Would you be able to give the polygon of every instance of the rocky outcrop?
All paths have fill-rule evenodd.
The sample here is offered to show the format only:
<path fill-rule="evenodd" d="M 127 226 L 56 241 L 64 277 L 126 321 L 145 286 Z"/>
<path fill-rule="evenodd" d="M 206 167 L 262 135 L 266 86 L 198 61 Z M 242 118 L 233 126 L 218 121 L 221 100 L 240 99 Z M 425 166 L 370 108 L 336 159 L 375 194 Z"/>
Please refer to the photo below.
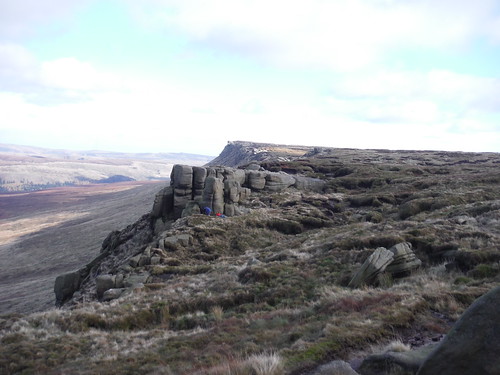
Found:
<path fill-rule="evenodd" d="M 400 277 L 406 275 L 419 267 L 422 263 L 416 256 L 412 250 L 411 244 L 407 242 L 402 242 L 392 247 L 388 250 L 383 247 L 377 248 L 367 259 L 348 284 L 349 287 L 356 288 L 365 285 L 375 284 L 378 276 L 384 272 L 390 273 L 393 277 Z"/>
<path fill-rule="evenodd" d="M 437 348 L 429 356 L 418 371 L 417 375 L 432 375 L 436 374 L 445 375 L 489 375 L 500 374 L 500 315 L 498 309 L 500 305 L 500 286 L 492 290 L 475 301 L 463 314 Z"/>
<path fill-rule="evenodd" d="M 172 220 L 202 212 L 205 207 L 209 207 L 213 213 L 220 213 L 230 217 L 241 213 L 240 206 L 245 204 L 252 191 L 257 192 L 265 191 L 274 192 L 279 192 L 291 187 L 319 192 L 325 188 L 325 182 L 318 179 L 301 176 L 293 176 L 283 172 L 273 172 L 257 169 L 253 165 L 244 170 L 227 167 L 193 167 L 185 165 L 175 165 L 172 170 L 170 186 L 163 189 L 156 195 L 151 215 L 162 220 Z"/>

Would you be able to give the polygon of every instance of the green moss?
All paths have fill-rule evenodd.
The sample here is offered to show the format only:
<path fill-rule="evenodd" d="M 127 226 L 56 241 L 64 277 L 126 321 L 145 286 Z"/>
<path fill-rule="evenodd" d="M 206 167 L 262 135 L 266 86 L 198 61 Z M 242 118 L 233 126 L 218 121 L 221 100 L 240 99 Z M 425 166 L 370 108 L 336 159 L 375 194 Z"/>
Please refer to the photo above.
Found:
<path fill-rule="evenodd" d="M 284 234 L 297 234 L 302 233 L 303 229 L 302 225 L 296 221 L 280 219 L 272 219 L 267 222 L 267 227 L 272 230 L 275 230 Z"/>
<path fill-rule="evenodd" d="M 475 266 L 473 270 L 469 271 L 469 275 L 476 279 L 481 279 L 494 277 L 499 274 L 500 271 L 499 268 L 489 264 L 479 264 Z"/>

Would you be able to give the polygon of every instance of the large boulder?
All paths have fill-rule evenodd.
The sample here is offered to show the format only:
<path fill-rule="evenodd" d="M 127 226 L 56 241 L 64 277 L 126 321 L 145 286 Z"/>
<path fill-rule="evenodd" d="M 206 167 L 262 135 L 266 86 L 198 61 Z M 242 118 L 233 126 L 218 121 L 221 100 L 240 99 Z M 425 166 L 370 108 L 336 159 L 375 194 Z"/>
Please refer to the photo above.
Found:
<path fill-rule="evenodd" d="M 358 271 L 351 280 L 348 285 L 349 287 L 356 288 L 366 284 L 367 285 L 372 284 L 375 280 L 378 274 L 384 272 L 386 268 L 392 261 L 394 257 L 394 253 L 390 251 L 383 247 L 379 247 L 369 256 Z"/>
<path fill-rule="evenodd" d="M 500 315 L 499 311 L 500 301 L 500 285 L 475 301 L 463 314 L 440 344 L 429 356 L 418 371 L 417 375 L 495 375 L 500 374 Z"/>
<path fill-rule="evenodd" d="M 101 299 L 103 296 L 104 292 L 115 287 L 115 282 L 116 276 L 114 275 L 107 274 L 105 275 L 99 275 L 96 279 L 96 293 L 98 298 Z"/>
<path fill-rule="evenodd" d="M 171 174 L 171 183 L 175 189 L 187 189 L 191 190 L 193 186 L 193 167 L 185 165 L 176 164 L 173 167 Z"/>
<path fill-rule="evenodd" d="M 75 271 L 67 273 L 57 276 L 55 281 L 54 290 L 56 297 L 56 305 L 61 306 L 65 302 L 70 299 L 80 286 L 81 278 L 80 271 Z"/>
<path fill-rule="evenodd" d="M 265 178 L 266 180 L 265 186 L 265 190 L 275 192 L 281 191 L 295 184 L 296 182 L 295 178 L 287 173 L 282 172 L 280 173 L 268 173 Z"/>
<path fill-rule="evenodd" d="M 317 192 L 322 192 L 326 186 L 326 182 L 323 180 L 316 178 L 307 177 L 303 176 L 294 176 L 295 180 L 295 184 L 294 185 L 297 189 L 302 190 L 307 190 Z"/>
<path fill-rule="evenodd" d="M 416 256 L 412 250 L 412 245 L 407 242 L 403 242 L 393 246 L 389 249 L 394 255 L 393 261 L 387 266 L 386 271 L 390 273 L 396 277 L 405 275 L 416 269 L 421 266 L 422 262 Z"/>
<path fill-rule="evenodd" d="M 266 184 L 266 173 L 257 171 L 247 171 L 246 183 L 248 187 L 252 190 L 262 190 L 265 188 Z"/>

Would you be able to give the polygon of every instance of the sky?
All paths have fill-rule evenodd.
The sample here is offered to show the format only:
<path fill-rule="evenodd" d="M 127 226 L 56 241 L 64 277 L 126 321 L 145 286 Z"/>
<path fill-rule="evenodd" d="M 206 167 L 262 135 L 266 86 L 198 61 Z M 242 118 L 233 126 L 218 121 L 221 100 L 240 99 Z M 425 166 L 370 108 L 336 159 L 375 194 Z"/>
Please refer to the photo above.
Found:
<path fill-rule="evenodd" d="M 0 0 L 0 142 L 52 148 L 133 152 L 184 152 L 218 156 L 228 141 L 238 140 L 286 144 L 350 148 L 472 151 L 500 151 L 500 2 L 495 0 L 105 0 Z"/>

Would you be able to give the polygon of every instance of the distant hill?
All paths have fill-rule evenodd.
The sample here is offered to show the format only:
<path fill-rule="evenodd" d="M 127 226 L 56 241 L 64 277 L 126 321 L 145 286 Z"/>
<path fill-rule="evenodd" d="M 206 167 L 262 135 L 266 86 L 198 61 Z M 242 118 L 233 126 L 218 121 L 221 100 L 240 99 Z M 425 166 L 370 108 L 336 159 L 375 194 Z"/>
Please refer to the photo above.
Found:
<path fill-rule="evenodd" d="M 297 157 L 303 156 L 309 152 L 313 152 L 316 148 L 309 146 L 302 146 L 284 145 L 265 143 L 260 143 L 241 141 L 228 142 L 228 143 L 219 156 L 207 163 L 208 166 L 230 166 L 234 167 L 252 163 L 253 162 L 260 162 L 269 160 L 282 161 L 287 161 Z"/>
<path fill-rule="evenodd" d="M 150 181 L 165 180 L 169 178 L 171 170 L 173 164 L 203 165 L 214 158 L 210 156 L 184 153 L 125 153 L 102 151 L 83 151 L 57 150 L 28 146 L 0 144 L 0 192 L 36 191 L 54 187 L 129 181 Z"/>

